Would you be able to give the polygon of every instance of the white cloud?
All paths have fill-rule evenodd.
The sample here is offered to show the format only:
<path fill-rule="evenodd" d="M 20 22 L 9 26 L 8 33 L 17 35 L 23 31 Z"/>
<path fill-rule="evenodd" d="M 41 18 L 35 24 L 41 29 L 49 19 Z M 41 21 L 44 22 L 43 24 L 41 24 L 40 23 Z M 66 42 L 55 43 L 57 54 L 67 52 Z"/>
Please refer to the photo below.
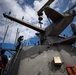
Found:
<path fill-rule="evenodd" d="M 76 4 L 76 0 L 71 0 L 73 1 L 71 2 Z"/>
<path fill-rule="evenodd" d="M 0 8 L 2 10 L 4 11 L 6 9 L 9 11 L 9 10 L 12 10 L 12 14 L 15 14 L 17 18 L 21 19 L 22 18 L 22 16 L 25 16 L 25 20 L 31 23 L 31 24 L 32 18 L 33 20 L 37 20 L 37 14 L 36 14 L 35 10 L 32 9 L 31 7 L 27 6 L 25 7 L 26 10 L 24 11 L 24 10 L 22 10 L 22 8 L 19 6 L 16 1 L 13 1 L 13 0 L 5 0 L 4 2 L 2 1 L 1 3 L 2 3 L 2 5 L 4 5 L 5 4 L 5 7 L 3 6 L 3 8 Z M 28 31 L 26 31 L 27 27 L 18 24 L 18 23 L 12 22 L 14 25 L 12 25 L 12 29 L 13 31 L 11 32 L 11 30 L 10 29 L 8 30 L 8 34 L 7 34 L 8 36 L 6 37 L 5 42 L 9 41 L 8 42 L 11 42 L 14 43 L 15 37 L 16 36 L 16 31 L 18 27 L 20 29 L 20 35 L 24 35 L 25 36 L 25 39 L 28 39 L 28 38 L 35 36 L 35 33 L 36 31 L 32 30 L 28 28 Z M 8 4 L 9 4 L 9 7 L 8 7 Z M 32 32 L 31 34 L 30 32 Z M 5 3 L 6 3 L 6 4 Z M 12 7 L 11 7 L 12 6 Z M 31 11 L 32 11 L 32 12 Z M 36 15 L 36 16 L 35 16 Z M 11 32 L 11 33 L 10 33 Z M 14 37 L 13 37 L 14 36 Z M 10 40 L 9 40 L 10 39 Z"/>
<path fill-rule="evenodd" d="M 41 1 L 34 1 L 33 5 L 34 3 L 34 8 L 37 12 L 48 0 L 43 0 Z"/>
<path fill-rule="evenodd" d="M 24 0 L 18 0 L 19 5 L 20 4 L 23 4 L 24 2 Z"/>
<path fill-rule="evenodd" d="M 34 4 L 34 8 L 30 7 L 31 6 L 26 6 L 26 4 L 23 8 L 25 9 L 23 11 L 22 7 L 16 2 L 18 1 L 22 4 L 24 1 L 25 0 L 0 0 L 0 12 L 1 16 L 3 14 L 1 13 L 8 12 L 11 10 L 12 12 L 12 16 L 16 15 L 16 19 L 17 18 L 21 19 L 23 15 L 24 17 L 24 21 L 29 22 L 34 24 L 35 22 L 35 25 L 39 26 L 38 21 L 37 11 L 49 0 L 45 0 L 39 1 L 35 0 L 33 4 Z M 14 22 L 11 23 L 13 24 L 9 26 L 11 26 L 8 32 L 8 34 L 6 38 L 5 42 L 13 42 L 14 43 L 16 32 L 17 28 L 21 29 L 20 30 L 20 35 L 24 35 L 25 39 L 27 39 L 31 37 L 35 36 L 36 31 L 33 30 L 27 27 L 26 27 Z M 54 8 L 58 11 L 60 11 L 60 7 L 61 7 L 64 1 L 65 0 L 60 0 L 62 1 L 58 0 L 56 0 L 49 6 L 53 8 Z M 47 25 L 47 19 L 45 15 L 43 15 L 43 22 L 45 24 L 41 27 L 45 28 Z M 72 0 L 72 2 L 75 2 L 75 0 Z M 1 32 L 0 34 L 2 35 Z M 60 3 L 58 2 L 60 1 Z"/>
<path fill-rule="evenodd" d="M 33 21 L 37 20 L 37 13 L 33 8 L 29 6 L 25 6 L 25 19 L 29 20 L 29 22 L 32 22 L 33 19 Z"/>

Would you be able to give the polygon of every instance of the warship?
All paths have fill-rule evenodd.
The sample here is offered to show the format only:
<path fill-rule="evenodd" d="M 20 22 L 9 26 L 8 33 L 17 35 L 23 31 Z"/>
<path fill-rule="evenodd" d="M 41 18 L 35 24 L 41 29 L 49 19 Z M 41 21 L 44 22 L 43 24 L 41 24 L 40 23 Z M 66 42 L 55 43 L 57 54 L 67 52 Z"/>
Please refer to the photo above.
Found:
<path fill-rule="evenodd" d="M 37 13 L 39 17 L 38 20 L 39 18 L 40 27 L 34 25 L 26 22 L 22 20 L 20 20 L 8 14 L 4 13 L 3 14 L 4 17 L 10 19 L 12 21 L 14 21 L 20 24 L 28 27 L 34 30 L 38 31 L 39 32 L 35 34 L 39 37 L 39 40 L 38 45 L 30 46 L 24 46 L 20 49 L 18 51 L 14 56 L 8 66 L 9 66 L 7 71 L 7 75 L 76 75 L 76 46 L 75 48 L 76 40 L 76 26 L 73 24 L 71 24 L 71 28 L 72 28 L 74 34 L 72 36 L 68 37 L 67 38 L 64 34 L 64 36 L 60 36 L 60 35 L 65 28 L 71 23 L 76 15 L 76 11 L 72 9 L 76 7 L 76 4 L 69 9 L 65 12 L 62 14 L 50 7 L 48 6 L 55 0 L 50 0 L 45 3 L 45 4 Z M 43 20 L 42 15 L 43 15 L 43 10 L 49 21 L 52 20 L 52 22 L 49 26 L 44 29 L 41 27 L 42 23 L 41 21 Z M 72 11 L 72 13 L 69 12 Z M 10 51 L 12 51 L 11 48 Z"/>

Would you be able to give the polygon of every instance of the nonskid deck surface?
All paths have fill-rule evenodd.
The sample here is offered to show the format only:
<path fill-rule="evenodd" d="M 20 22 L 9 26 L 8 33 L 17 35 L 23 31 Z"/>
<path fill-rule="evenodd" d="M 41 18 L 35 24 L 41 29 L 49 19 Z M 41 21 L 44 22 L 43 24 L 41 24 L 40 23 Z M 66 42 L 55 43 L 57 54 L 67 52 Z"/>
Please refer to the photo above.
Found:
<path fill-rule="evenodd" d="M 67 71 L 66 70 L 66 65 L 69 64 L 73 64 L 76 68 L 76 52 L 74 48 L 72 52 L 71 53 L 71 48 L 73 48 L 69 45 L 64 45 L 54 46 L 50 46 L 50 48 L 47 48 L 47 45 L 44 45 L 40 46 L 28 46 L 27 48 L 27 46 L 23 48 L 22 52 L 21 50 L 20 58 L 16 59 L 19 61 L 15 63 L 16 67 L 14 68 L 18 69 L 18 71 L 17 75 L 68 75 Z M 56 56 L 60 56 L 61 60 L 63 61 L 63 65 L 61 67 L 55 66 L 53 62 L 53 57 Z M 13 75 L 14 71 L 14 69 L 12 74 L 11 72 L 11 75 Z M 16 64 L 20 63 L 19 64 L 19 65 Z"/>

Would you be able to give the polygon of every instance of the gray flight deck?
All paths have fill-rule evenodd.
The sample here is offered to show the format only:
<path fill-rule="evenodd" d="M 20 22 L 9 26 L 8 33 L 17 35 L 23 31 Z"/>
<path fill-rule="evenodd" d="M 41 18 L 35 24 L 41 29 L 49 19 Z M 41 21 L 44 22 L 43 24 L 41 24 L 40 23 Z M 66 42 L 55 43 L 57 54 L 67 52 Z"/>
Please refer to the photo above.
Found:
<path fill-rule="evenodd" d="M 33 46 L 27 46 L 23 47 L 23 50 L 21 50 L 18 56 L 18 57 L 15 62 L 12 66 L 9 71 L 9 75 L 68 75 L 67 71 L 66 70 L 66 65 L 69 64 L 73 64 L 76 68 L 76 48 L 73 48 L 73 50 L 71 53 L 72 46 L 70 45 L 57 44 L 59 45 L 50 46 L 50 49 L 47 45 Z M 60 56 L 61 60 L 63 61 L 63 65 L 61 67 L 55 66 L 53 62 L 53 57 L 56 56 Z"/>

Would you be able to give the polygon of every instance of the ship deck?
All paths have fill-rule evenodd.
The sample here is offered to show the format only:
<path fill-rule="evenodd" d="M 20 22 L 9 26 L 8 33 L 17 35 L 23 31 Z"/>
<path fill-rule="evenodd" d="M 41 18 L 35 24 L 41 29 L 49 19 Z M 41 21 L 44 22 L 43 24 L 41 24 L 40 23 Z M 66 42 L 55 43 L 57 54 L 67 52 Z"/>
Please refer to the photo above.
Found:
<path fill-rule="evenodd" d="M 76 68 L 76 48 L 72 48 L 74 49 L 71 51 L 72 47 L 73 46 L 67 45 L 59 44 L 61 45 L 50 46 L 49 49 L 47 45 L 33 46 L 29 46 L 23 47 L 23 49 L 20 53 L 16 62 L 14 65 L 16 67 L 13 67 L 12 73 L 9 75 L 68 75 L 67 70 L 66 71 L 67 64 L 73 64 Z M 53 57 L 55 56 L 59 56 L 63 62 L 64 63 L 60 66 L 62 67 L 55 66 L 53 62 Z"/>

